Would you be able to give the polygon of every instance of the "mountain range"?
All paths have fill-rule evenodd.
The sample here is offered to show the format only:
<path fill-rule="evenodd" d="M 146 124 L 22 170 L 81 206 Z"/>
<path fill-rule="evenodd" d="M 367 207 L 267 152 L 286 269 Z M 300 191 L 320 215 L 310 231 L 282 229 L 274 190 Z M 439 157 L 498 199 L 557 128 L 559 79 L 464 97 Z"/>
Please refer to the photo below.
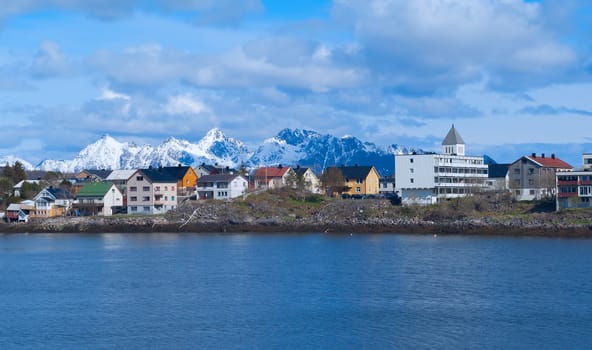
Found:
<path fill-rule="evenodd" d="M 196 143 L 171 137 L 155 147 L 150 145 L 139 145 L 129 142 L 121 142 L 108 135 L 103 135 L 99 140 L 83 148 L 73 160 L 44 160 L 35 167 L 26 161 L 14 156 L 0 157 L 0 166 L 20 161 L 26 169 L 66 172 L 75 172 L 85 169 L 126 169 L 145 168 L 151 166 L 174 166 L 179 164 L 197 166 L 203 163 L 237 168 L 243 165 L 249 168 L 276 165 L 298 165 L 311 167 L 318 172 L 328 166 L 339 165 L 374 165 L 382 176 L 392 175 L 394 168 L 394 155 L 414 152 L 423 153 L 423 151 L 400 146 L 395 144 L 388 146 L 378 146 L 370 142 L 364 142 L 352 136 L 337 137 L 309 130 L 293 129 L 284 129 L 274 137 L 265 140 L 259 145 L 250 148 L 242 141 L 226 136 L 220 129 L 214 128 Z"/>

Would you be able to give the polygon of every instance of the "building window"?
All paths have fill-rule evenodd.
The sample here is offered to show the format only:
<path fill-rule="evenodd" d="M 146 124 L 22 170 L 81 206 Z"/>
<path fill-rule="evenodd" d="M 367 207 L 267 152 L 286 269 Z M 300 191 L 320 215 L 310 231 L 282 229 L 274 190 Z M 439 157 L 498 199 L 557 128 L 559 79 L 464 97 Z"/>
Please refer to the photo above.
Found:
<path fill-rule="evenodd" d="M 160 186 L 156 186 L 155 189 L 155 191 L 160 191 Z"/>
<path fill-rule="evenodd" d="M 410 183 L 414 183 L 414 179 L 412 177 L 410 180 Z"/>
<path fill-rule="evenodd" d="M 530 195 L 535 195 L 535 190 L 532 189 L 529 191 Z"/>
<path fill-rule="evenodd" d="M 359 193 L 361 192 L 361 188 L 360 187 L 356 187 L 356 192 Z"/>
<path fill-rule="evenodd" d="M 410 163 L 413 163 L 414 161 L 414 159 L 412 158 L 410 158 Z"/>
<path fill-rule="evenodd" d="M 142 198 L 142 202 L 143 201 L 145 202 L 150 201 L 150 197 L 148 196 L 143 196 Z"/>
<path fill-rule="evenodd" d="M 143 189 L 141 190 L 146 191 L 150 191 L 150 187 L 148 186 L 143 186 Z"/>
<path fill-rule="evenodd" d="M 137 212 L 137 207 L 135 206 L 131 206 L 130 208 L 131 212 Z"/>
<path fill-rule="evenodd" d="M 412 168 L 410 168 L 410 173 L 414 173 L 414 169 Z"/>
<path fill-rule="evenodd" d="M 144 212 L 149 212 L 150 211 L 150 207 L 148 206 L 144 206 L 143 209 Z"/>
<path fill-rule="evenodd" d="M 130 192 L 136 192 L 137 191 L 137 187 L 135 186 L 131 186 L 130 188 Z"/>
<path fill-rule="evenodd" d="M 136 176 L 136 180 L 139 181 L 143 181 L 143 176 Z"/>
<path fill-rule="evenodd" d="M 171 191 L 174 191 L 175 190 L 175 186 L 171 186 Z"/>
<path fill-rule="evenodd" d="M 131 198 L 130 196 L 130 201 L 137 201 L 137 197 L 136 196 L 132 196 Z"/>
<path fill-rule="evenodd" d="M 171 201 L 174 201 L 175 200 L 175 196 L 171 196 Z"/>
<path fill-rule="evenodd" d="M 535 174 L 534 173 L 534 168 L 529 168 L 528 170 L 528 174 L 531 175 Z"/>

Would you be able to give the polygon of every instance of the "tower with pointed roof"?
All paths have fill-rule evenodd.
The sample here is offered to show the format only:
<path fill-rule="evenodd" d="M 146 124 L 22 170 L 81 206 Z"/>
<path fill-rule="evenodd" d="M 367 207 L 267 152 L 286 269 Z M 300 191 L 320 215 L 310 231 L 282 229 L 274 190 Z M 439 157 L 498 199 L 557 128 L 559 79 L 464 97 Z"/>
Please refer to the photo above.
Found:
<path fill-rule="evenodd" d="M 453 123 L 451 128 L 442 143 L 442 150 L 443 154 L 465 156 L 465 143 L 464 141 L 456 129 L 455 128 Z"/>
<path fill-rule="evenodd" d="M 453 124 L 442 142 L 442 153 L 410 154 L 395 155 L 395 169 L 396 189 L 400 194 L 403 205 L 414 204 L 434 204 L 441 200 L 469 196 L 485 188 L 485 182 L 488 177 L 488 166 L 485 162 L 483 156 L 465 156 L 465 143 Z"/>

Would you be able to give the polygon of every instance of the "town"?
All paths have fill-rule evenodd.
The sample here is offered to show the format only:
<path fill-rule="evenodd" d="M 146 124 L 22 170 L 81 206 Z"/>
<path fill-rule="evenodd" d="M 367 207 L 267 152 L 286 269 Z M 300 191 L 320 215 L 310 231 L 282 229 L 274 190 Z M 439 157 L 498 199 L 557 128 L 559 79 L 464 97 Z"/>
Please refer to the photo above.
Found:
<path fill-rule="evenodd" d="M 453 124 L 442 142 L 441 152 L 394 155 L 395 171 L 394 176 L 383 178 L 372 164 L 337 165 L 328 167 L 317 175 L 310 167 L 282 165 L 268 166 L 252 169 L 203 164 L 195 167 L 186 165 L 151 167 L 144 169 L 108 170 L 88 169 L 72 174 L 24 170 L 19 162 L 4 167 L 0 181 L 1 208 L 0 214 L 7 222 L 16 223 L 55 217 L 72 216 L 110 216 L 119 214 L 140 215 L 163 214 L 175 209 L 182 203 L 188 201 L 235 200 L 264 191 L 271 191 L 286 187 L 296 190 L 304 195 L 313 194 L 346 199 L 389 199 L 393 204 L 426 206 L 449 200 L 483 193 L 508 195 L 517 201 L 554 200 L 556 211 L 569 208 L 589 208 L 592 195 L 592 153 L 582 154 L 582 164 L 576 168 L 554 155 L 537 154 L 523 155 L 510 164 L 487 163 L 483 156 L 466 156 L 466 144 Z"/>

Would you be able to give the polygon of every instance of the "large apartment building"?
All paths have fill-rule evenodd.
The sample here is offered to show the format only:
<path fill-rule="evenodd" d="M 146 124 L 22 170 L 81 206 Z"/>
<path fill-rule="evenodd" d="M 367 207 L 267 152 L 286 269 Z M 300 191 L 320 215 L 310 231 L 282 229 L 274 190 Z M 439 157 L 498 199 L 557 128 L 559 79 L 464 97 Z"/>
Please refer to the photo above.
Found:
<path fill-rule="evenodd" d="M 442 143 L 442 153 L 395 155 L 395 171 L 396 187 L 404 205 L 415 204 L 427 205 L 436 203 L 440 200 L 465 196 L 483 190 L 488 174 L 488 168 L 482 156 L 465 156 L 465 143 L 453 124 Z"/>
<path fill-rule="evenodd" d="M 128 214 L 161 214 L 173 209 L 177 206 L 177 188 L 178 179 L 169 172 L 165 171 L 161 168 L 153 168 L 137 170 L 127 181 L 126 187 L 127 191 L 127 210 Z"/>

